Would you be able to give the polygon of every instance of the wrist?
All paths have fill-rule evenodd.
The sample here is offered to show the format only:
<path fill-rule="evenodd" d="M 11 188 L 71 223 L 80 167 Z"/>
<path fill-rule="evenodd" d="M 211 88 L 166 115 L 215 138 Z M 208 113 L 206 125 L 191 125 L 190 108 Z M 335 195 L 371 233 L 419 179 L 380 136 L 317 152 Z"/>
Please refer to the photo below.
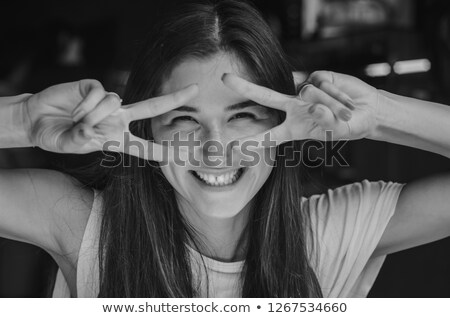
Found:
<path fill-rule="evenodd" d="M 369 139 L 381 141 L 386 141 L 385 138 L 386 132 L 396 127 L 395 118 L 398 118 L 395 113 L 399 111 L 395 104 L 396 102 L 392 94 L 386 91 L 377 89 L 377 98 L 374 117 L 374 127 L 370 132 L 367 138 Z"/>
<path fill-rule="evenodd" d="M 26 107 L 26 103 L 32 94 L 23 94 L 17 96 L 0 98 L 0 148 L 32 147 L 33 146 L 30 133 L 31 125 L 30 119 Z"/>

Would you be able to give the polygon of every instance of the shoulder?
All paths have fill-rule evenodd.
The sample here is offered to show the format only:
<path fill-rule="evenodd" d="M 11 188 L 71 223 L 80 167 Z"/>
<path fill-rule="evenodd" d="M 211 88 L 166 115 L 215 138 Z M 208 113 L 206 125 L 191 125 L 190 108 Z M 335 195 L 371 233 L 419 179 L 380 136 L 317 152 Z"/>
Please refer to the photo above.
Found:
<path fill-rule="evenodd" d="M 371 210 L 383 208 L 385 205 L 397 200 L 403 184 L 391 182 L 379 181 L 372 181 L 365 180 L 353 183 L 338 187 L 334 189 L 329 189 L 325 192 L 321 194 L 315 194 L 308 198 L 303 198 L 302 204 L 307 205 L 312 215 L 316 215 L 332 213 L 346 213 L 355 212 L 359 210 Z"/>
<path fill-rule="evenodd" d="M 333 189 L 328 190 L 322 194 L 317 194 L 302 200 L 302 207 L 310 216 L 313 241 L 319 245 L 326 245 L 332 249 L 343 248 L 349 248 L 351 244 L 361 243 L 364 240 L 376 240 L 380 238 L 389 221 L 393 215 L 403 184 L 391 182 L 362 180 L 362 181 L 346 185 Z"/>
<path fill-rule="evenodd" d="M 395 207 L 403 184 L 380 181 L 372 182 L 365 180 L 346 185 L 303 199 L 304 208 L 308 210 L 311 217 L 312 249 L 312 264 L 317 274 L 324 293 L 330 297 L 348 297 L 352 295 L 366 295 L 383 261 L 379 260 L 372 262 L 371 257 L 388 223 L 395 211 Z"/>

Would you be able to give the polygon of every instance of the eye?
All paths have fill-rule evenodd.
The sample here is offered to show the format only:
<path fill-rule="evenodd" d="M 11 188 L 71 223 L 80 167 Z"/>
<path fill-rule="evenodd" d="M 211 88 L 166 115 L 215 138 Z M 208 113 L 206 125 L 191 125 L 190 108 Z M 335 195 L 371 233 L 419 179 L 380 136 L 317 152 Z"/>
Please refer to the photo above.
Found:
<path fill-rule="evenodd" d="M 256 119 L 256 116 L 254 114 L 246 112 L 242 113 L 240 113 L 236 114 L 229 119 L 229 121 L 236 119 Z"/>
<path fill-rule="evenodd" d="M 197 122 L 193 117 L 189 116 L 179 116 L 174 118 L 173 118 L 171 122 L 171 123 L 182 122 L 187 122 L 191 121 L 197 123 Z"/>

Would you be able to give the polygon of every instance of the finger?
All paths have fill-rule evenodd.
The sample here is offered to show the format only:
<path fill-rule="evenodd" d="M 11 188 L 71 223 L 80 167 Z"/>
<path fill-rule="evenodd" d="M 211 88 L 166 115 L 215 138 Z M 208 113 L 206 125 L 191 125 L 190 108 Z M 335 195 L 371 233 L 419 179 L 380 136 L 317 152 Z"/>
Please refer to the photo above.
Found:
<path fill-rule="evenodd" d="M 333 130 L 336 126 L 336 125 L 339 120 L 335 118 L 335 117 L 331 110 L 327 107 L 323 105 L 319 104 L 316 104 L 311 107 L 310 112 L 312 116 L 314 121 L 325 130 Z"/>
<path fill-rule="evenodd" d="M 319 89 L 313 85 L 305 85 L 299 94 L 299 96 L 302 100 L 310 103 L 326 105 L 334 114 L 338 118 L 342 120 L 347 121 L 351 119 L 352 115 L 351 111 L 340 102 L 327 94 L 327 93 Z"/>
<path fill-rule="evenodd" d="M 356 109 L 356 108 L 352 99 L 346 94 L 340 90 L 333 84 L 329 82 L 324 81 L 317 85 L 318 88 L 326 93 L 330 96 L 339 101 L 350 109 L 352 110 Z"/>
<path fill-rule="evenodd" d="M 356 108 L 353 101 L 350 96 L 344 93 L 336 84 L 340 82 L 348 75 L 333 72 L 329 71 L 316 71 L 311 74 L 308 79 L 313 85 L 324 91 L 334 98 L 338 100 L 352 110 Z"/>
<path fill-rule="evenodd" d="M 315 85 L 319 85 L 321 83 L 320 82 L 324 81 L 332 83 L 334 83 L 334 76 L 333 72 L 329 71 L 316 71 L 312 73 L 311 73 L 307 80 L 309 82 Z"/>
<path fill-rule="evenodd" d="M 319 86 L 322 81 L 328 82 L 334 85 L 339 89 L 341 89 L 340 85 L 347 83 L 356 79 L 352 76 L 346 74 L 329 71 L 325 71 L 321 70 L 323 71 L 316 71 L 310 74 L 310 75 L 307 80 L 308 81 L 312 83 L 316 86 Z"/>
<path fill-rule="evenodd" d="M 84 97 L 80 103 L 72 112 L 72 116 L 75 122 L 78 122 L 84 115 L 88 113 L 105 97 L 106 93 L 101 83 L 95 80 L 83 80 L 79 82 L 79 89 L 82 97 Z"/>
<path fill-rule="evenodd" d="M 315 139 L 326 141 L 337 140 L 345 136 L 350 136 L 350 130 L 349 122 L 345 122 L 335 118 L 331 111 L 324 105 L 317 105 L 315 110 L 312 115 L 313 120 L 315 124 L 313 126 L 313 130 L 310 131 L 310 135 Z"/>
<path fill-rule="evenodd" d="M 129 121 L 133 121 L 147 118 L 151 118 L 163 114 L 181 106 L 182 106 L 198 94 L 198 85 L 194 84 L 189 86 L 174 93 L 158 97 L 153 98 L 143 101 L 132 104 L 126 106 L 126 115 Z"/>
<path fill-rule="evenodd" d="M 108 93 L 99 104 L 97 104 L 95 108 L 85 115 L 82 119 L 84 123 L 92 127 L 116 111 L 121 107 L 121 102 L 120 98 L 117 94 L 113 93 Z"/>
<path fill-rule="evenodd" d="M 234 91 L 250 100 L 262 105 L 269 107 L 274 108 L 285 111 L 285 107 L 286 103 L 290 101 L 293 97 L 283 94 L 279 93 L 268 88 L 257 85 L 253 83 L 247 81 L 233 74 L 226 73 L 222 78 L 223 83 L 228 87 Z"/>

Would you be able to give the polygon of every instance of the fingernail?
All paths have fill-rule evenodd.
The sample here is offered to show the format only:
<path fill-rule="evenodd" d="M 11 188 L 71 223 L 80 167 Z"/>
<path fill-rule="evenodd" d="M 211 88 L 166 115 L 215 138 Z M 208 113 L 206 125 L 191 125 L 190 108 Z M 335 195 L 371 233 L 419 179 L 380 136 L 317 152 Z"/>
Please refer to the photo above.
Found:
<path fill-rule="evenodd" d="M 314 110 L 313 115 L 317 117 L 321 117 L 323 115 L 324 111 L 321 107 L 316 106 Z"/>
<path fill-rule="evenodd" d="M 78 122 L 83 116 L 84 118 L 85 112 L 82 108 L 81 110 L 80 110 L 77 112 L 76 113 L 73 117 L 73 120 L 74 122 Z"/>
<path fill-rule="evenodd" d="M 356 107 L 352 99 L 350 98 L 349 98 L 345 101 L 345 105 L 351 109 L 352 110 L 356 109 Z"/>
<path fill-rule="evenodd" d="M 352 115 L 352 113 L 347 109 L 341 109 L 338 114 L 339 117 L 345 121 L 349 121 L 351 119 Z"/>
<path fill-rule="evenodd" d="M 107 92 L 106 95 L 110 95 L 115 96 L 118 100 L 122 101 L 121 97 L 116 93 L 114 92 Z"/>
<path fill-rule="evenodd" d="M 318 105 L 311 105 L 313 106 L 309 107 L 308 112 L 311 114 L 313 114 L 315 111 L 317 107 L 316 106 Z"/>

